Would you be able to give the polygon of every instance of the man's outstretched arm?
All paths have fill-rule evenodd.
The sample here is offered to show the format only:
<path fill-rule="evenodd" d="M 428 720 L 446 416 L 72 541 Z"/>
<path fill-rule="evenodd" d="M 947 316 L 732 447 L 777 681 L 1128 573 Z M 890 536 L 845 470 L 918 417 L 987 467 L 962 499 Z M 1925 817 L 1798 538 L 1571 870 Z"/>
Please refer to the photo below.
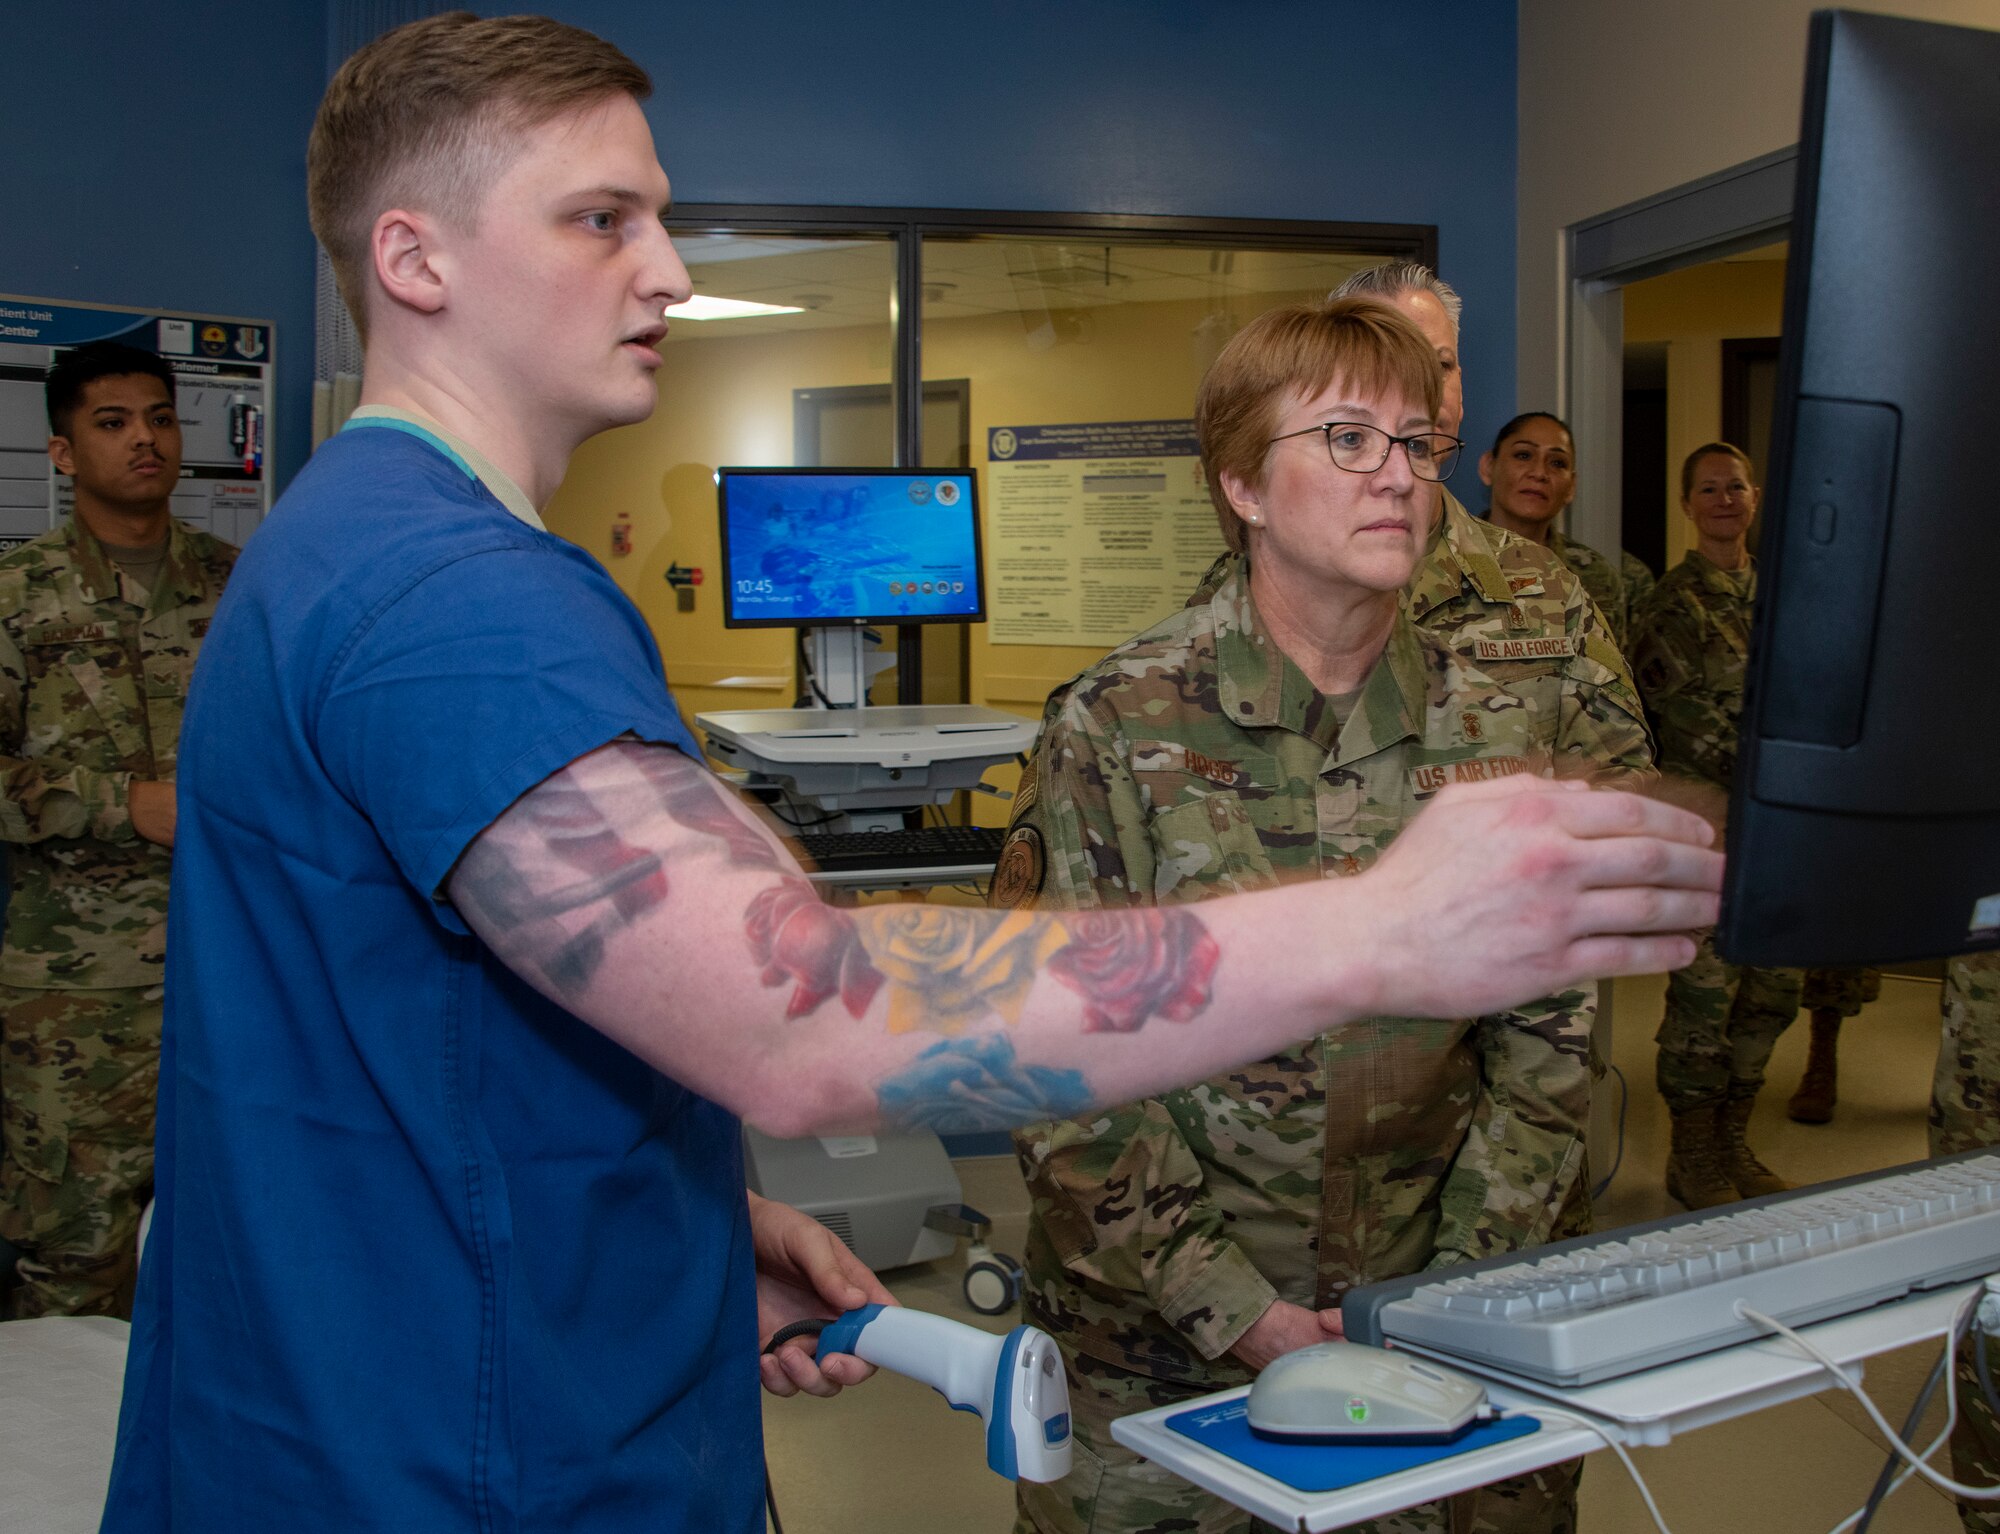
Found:
<path fill-rule="evenodd" d="M 447 882 L 450 899 L 496 956 L 555 1001 L 681 1082 L 777 1136 L 922 1125 L 948 1131 L 1000 1128 L 1134 1099 L 1206 1077 L 1358 1016 L 1485 1014 L 1596 976 L 1669 970 L 1692 960 L 1689 930 L 1715 921 L 1721 863 L 1699 818 L 1637 797 L 1519 779 L 1443 792 L 1367 875 L 1177 908 L 1045 915 L 917 904 L 841 909 L 826 905 L 759 818 L 701 764 L 672 748 L 620 740 L 578 759 L 527 793 L 472 843 Z"/>

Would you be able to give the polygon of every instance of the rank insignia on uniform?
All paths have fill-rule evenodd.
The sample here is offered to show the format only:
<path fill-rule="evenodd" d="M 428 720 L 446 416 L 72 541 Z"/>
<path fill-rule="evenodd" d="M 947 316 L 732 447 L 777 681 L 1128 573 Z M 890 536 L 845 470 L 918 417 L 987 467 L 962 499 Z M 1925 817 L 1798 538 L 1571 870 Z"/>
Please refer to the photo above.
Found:
<path fill-rule="evenodd" d="M 1039 831 L 1033 826 L 1021 825 L 1012 831 L 1003 846 L 993 875 L 990 894 L 992 903 L 997 907 L 1011 909 L 1031 905 L 1041 890 L 1045 878 L 1046 864 L 1044 845 Z"/>
<path fill-rule="evenodd" d="M 1017 821 L 1028 813 L 1038 798 L 1039 777 L 1037 760 L 1031 752 L 1022 766 L 1013 802 L 1012 818 Z"/>

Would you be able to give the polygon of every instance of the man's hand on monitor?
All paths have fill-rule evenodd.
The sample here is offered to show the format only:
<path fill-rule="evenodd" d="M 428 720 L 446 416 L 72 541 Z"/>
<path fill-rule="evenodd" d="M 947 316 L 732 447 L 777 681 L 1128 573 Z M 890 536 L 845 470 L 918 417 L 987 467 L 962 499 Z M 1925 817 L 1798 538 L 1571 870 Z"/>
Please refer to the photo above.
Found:
<path fill-rule="evenodd" d="M 1380 960 L 1381 1014 L 1423 1016 L 1482 1015 L 1600 977 L 1668 971 L 1691 963 L 1696 948 L 1689 933 L 1716 921 L 1723 862 L 1708 821 L 1686 810 L 1634 794 L 1521 775 L 1496 782 L 1447 787 L 1414 819 L 1365 880 L 1373 897 L 1364 910 Z"/>
<path fill-rule="evenodd" d="M 1729 805 L 1729 790 L 1700 778 L 1665 772 L 1643 786 L 1635 785 L 1635 791 L 1694 813 L 1710 823 L 1716 835 L 1716 846 L 1723 846 L 1726 833 Z"/>

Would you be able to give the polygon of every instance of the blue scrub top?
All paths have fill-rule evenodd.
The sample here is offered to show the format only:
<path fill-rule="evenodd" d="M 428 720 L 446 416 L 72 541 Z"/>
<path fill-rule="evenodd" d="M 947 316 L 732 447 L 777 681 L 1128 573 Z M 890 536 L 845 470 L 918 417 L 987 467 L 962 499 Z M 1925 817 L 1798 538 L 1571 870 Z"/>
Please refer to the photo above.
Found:
<path fill-rule="evenodd" d="M 105 1531 L 370 1530 L 746 1531 L 762 1527 L 754 1299 L 738 1122 L 540 996 L 493 959 L 439 894 L 461 851 L 520 795 L 572 760 L 625 733 L 698 754 L 672 704 L 651 635 L 602 568 L 578 548 L 518 521 L 441 441 L 405 428 L 349 430 L 320 448 L 243 554 L 204 646 L 182 735 L 158 1140 L 158 1204 L 138 1297 Z"/>

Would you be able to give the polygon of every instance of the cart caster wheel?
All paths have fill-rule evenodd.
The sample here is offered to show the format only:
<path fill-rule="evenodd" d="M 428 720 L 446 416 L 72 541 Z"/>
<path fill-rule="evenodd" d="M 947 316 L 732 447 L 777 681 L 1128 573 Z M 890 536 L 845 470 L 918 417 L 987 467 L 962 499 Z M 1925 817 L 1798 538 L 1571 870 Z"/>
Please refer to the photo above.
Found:
<path fill-rule="evenodd" d="M 972 1310 L 983 1315 L 995 1316 L 1008 1313 L 1018 1304 L 1022 1278 L 1021 1265 L 1007 1254 L 994 1254 L 968 1263 L 962 1286 L 964 1299 Z"/>

